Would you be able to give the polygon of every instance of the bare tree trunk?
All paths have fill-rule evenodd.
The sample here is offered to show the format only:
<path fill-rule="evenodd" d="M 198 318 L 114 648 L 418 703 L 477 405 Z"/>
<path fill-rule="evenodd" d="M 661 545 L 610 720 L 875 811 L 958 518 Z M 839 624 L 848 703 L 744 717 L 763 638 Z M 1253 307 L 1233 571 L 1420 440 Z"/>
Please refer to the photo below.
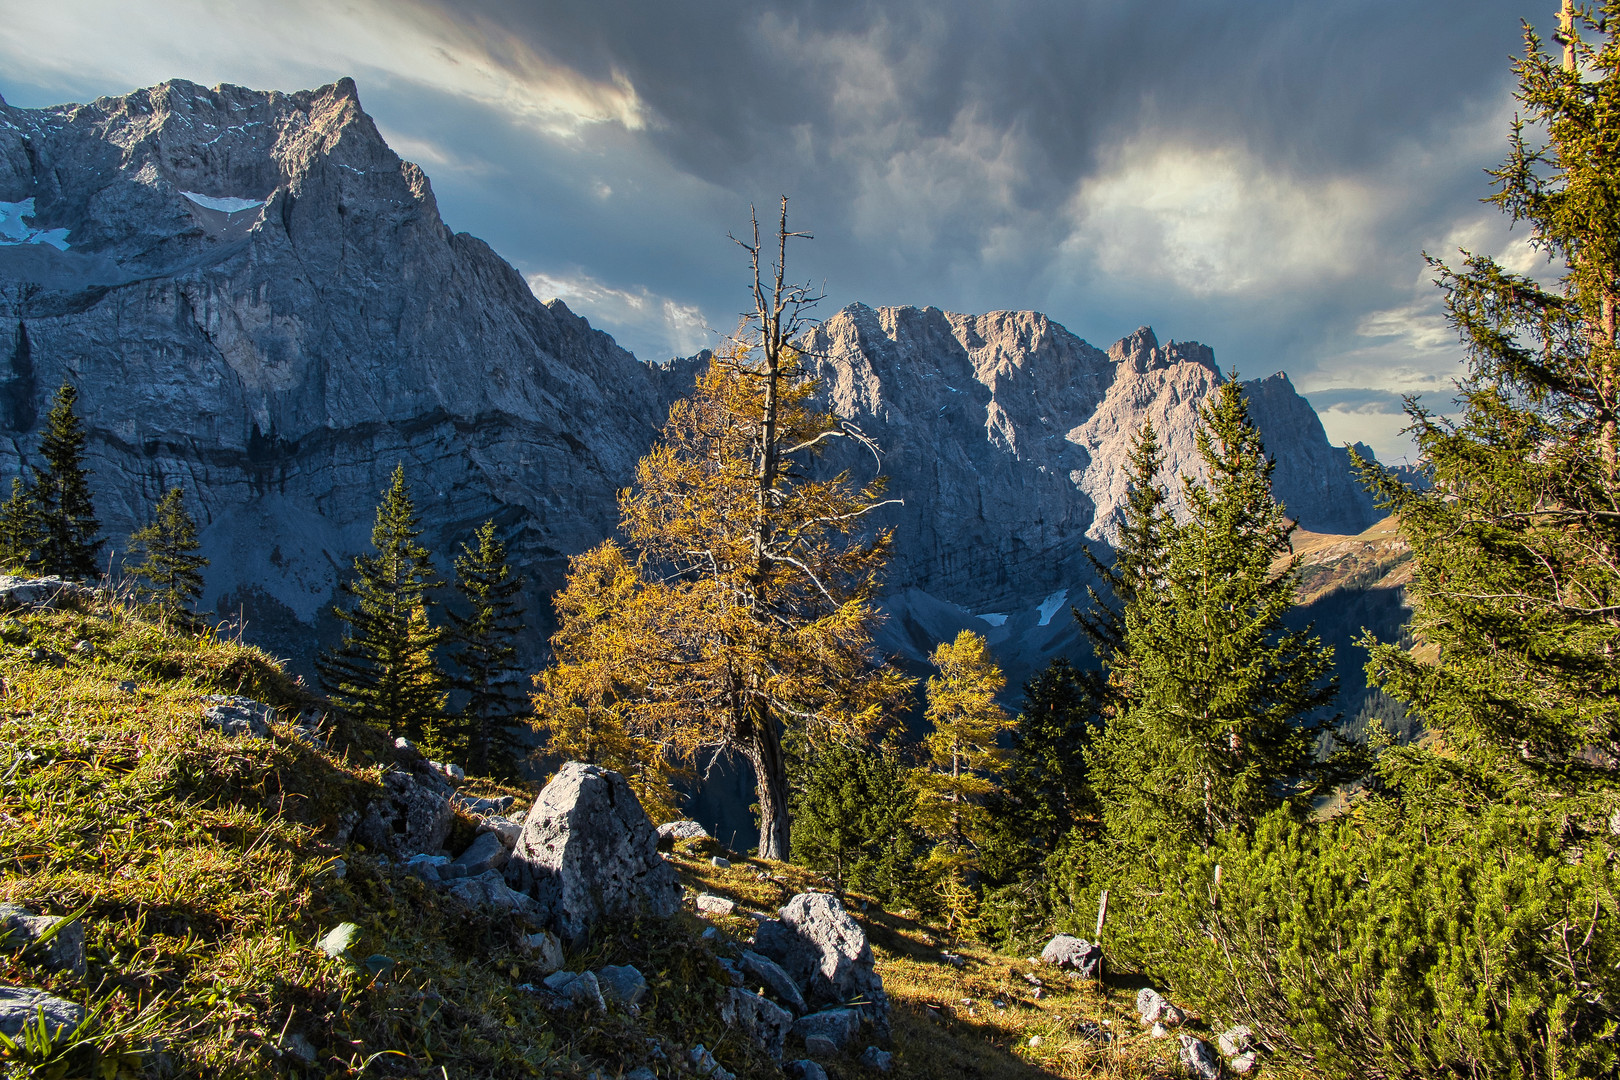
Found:
<path fill-rule="evenodd" d="M 784 755 L 775 722 L 768 716 L 754 718 L 751 735 L 743 750 L 754 768 L 760 827 L 759 858 L 786 861 L 790 854 L 790 821 L 787 800 L 787 781 Z"/>

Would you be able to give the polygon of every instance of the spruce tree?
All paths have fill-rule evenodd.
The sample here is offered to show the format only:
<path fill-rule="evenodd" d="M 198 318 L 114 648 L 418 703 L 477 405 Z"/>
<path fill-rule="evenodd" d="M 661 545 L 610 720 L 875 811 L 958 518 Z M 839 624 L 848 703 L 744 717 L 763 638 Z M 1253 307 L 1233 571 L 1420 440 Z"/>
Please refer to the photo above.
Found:
<path fill-rule="evenodd" d="M 1149 557 L 1118 571 L 1127 585 L 1119 647 L 1109 665 L 1121 702 L 1090 756 L 1091 774 L 1101 797 L 1110 834 L 1129 843 L 1146 843 L 1160 837 L 1206 845 L 1225 828 L 1246 828 L 1317 771 L 1313 756 L 1317 734 L 1327 721 L 1311 718 L 1335 697 L 1331 650 L 1306 630 L 1287 631 L 1282 621 L 1294 604 L 1295 578 L 1290 537 L 1294 527 L 1270 491 L 1274 463 L 1266 455 L 1237 383 L 1228 379 L 1202 408 L 1197 443 L 1208 479 L 1183 478 L 1191 515 L 1183 525 L 1159 518 Z M 1139 514 L 1157 514 L 1161 500 L 1142 499 Z M 1127 524 L 1141 532 L 1141 519 Z"/>
<path fill-rule="evenodd" d="M 143 555 L 141 561 L 132 565 L 126 560 L 126 569 L 139 583 L 137 596 L 173 614 L 185 617 L 190 614 L 203 588 L 202 570 L 210 561 L 196 553 L 200 550 L 195 522 L 185 508 L 182 488 L 177 486 L 169 489 L 157 505 L 150 523 L 130 535 L 130 553 Z"/>
<path fill-rule="evenodd" d="M 518 749 L 510 726 L 528 711 L 518 687 L 515 642 L 524 625 L 516 598 L 524 582 L 507 564 L 506 550 L 490 519 L 476 532 L 473 545 L 463 545 L 462 554 L 455 558 L 456 588 L 467 608 L 467 614 L 449 613 L 455 650 L 450 655 L 460 672 L 452 684 L 468 696 L 455 719 L 455 738 L 466 754 L 466 768 L 481 775 L 515 776 Z"/>
<path fill-rule="evenodd" d="M 32 489 L 20 475 L 12 479 L 12 495 L 0 505 L 0 568 L 12 573 L 22 573 L 37 567 L 44 538 L 38 501 Z"/>
<path fill-rule="evenodd" d="M 911 822 L 917 795 L 905 784 L 905 768 L 896 751 L 889 747 L 836 742 L 812 750 L 799 767 L 793 801 L 792 844 L 796 862 L 831 874 L 839 893 L 849 886 L 875 894 L 887 902 L 907 897 L 912 885 L 919 839 Z"/>
<path fill-rule="evenodd" d="M 354 720 L 420 740 L 442 722 L 445 699 L 443 679 L 434 656 L 441 635 L 427 616 L 427 591 L 440 585 L 426 548 L 416 541 L 421 530 L 401 465 L 396 468 L 379 504 L 372 536 L 373 554 L 356 557 L 354 578 L 339 587 L 352 603 L 333 612 L 347 627 L 337 648 L 316 658 L 322 682 L 333 703 Z"/>
<path fill-rule="evenodd" d="M 44 574 L 86 579 L 97 575 L 96 557 L 102 541 L 96 537 L 101 525 L 96 518 L 83 459 L 87 440 L 81 423 L 74 411 L 78 392 L 69 384 L 63 383 L 47 416 L 40 451 L 45 466 L 37 471 L 33 488 L 39 504 L 42 536 L 39 565 Z"/>

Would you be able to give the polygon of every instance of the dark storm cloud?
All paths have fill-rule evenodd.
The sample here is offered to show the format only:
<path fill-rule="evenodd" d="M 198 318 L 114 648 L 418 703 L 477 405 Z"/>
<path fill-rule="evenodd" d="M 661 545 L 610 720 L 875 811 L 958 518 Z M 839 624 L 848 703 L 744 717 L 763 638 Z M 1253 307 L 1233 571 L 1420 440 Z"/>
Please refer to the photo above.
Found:
<path fill-rule="evenodd" d="M 737 2 L 364 0 L 340 8 L 306 0 L 283 0 L 273 17 L 239 0 L 172 0 L 161 23 L 108 0 L 62 0 L 35 20 L 66 12 L 23 51 L 0 46 L 0 93 L 113 93 L 175 74 L 289 88 L 354 73 L 366 105 L 396 148 L 428 169 L 449 224 L 482 236 L 530 276 L 538 292 L 560 296 L 643 355 L 666 355 L 704 342 L 703 323 L 728 330 L 742 298 L 741 264 L 725 233 L 747 226 L 747 207 L 792 194 L 795 219 L 818 236 L 794 256 L 799 273 L 828 283 L 829 303 L 928 303 L 955 310 L 1039 308 L 1101 345 L 1141 324 L 1214 345 L 1224 366 L 1246 372 L 1287 370 L 1302 388 L 1396 393 L 1445 385 L 1458 355 L 1419 260 L 1419 250 L 1501 249 L 1510 239 L 1487 207 L 1484 169 L 1502 157 L 1520 17 L 1550 26 L 1557 1 L 1169 0 L 1149 5 L 1097 0 Z M 1334 437 L 1360 438 L 1372 397 L 1327 408 Z"/>

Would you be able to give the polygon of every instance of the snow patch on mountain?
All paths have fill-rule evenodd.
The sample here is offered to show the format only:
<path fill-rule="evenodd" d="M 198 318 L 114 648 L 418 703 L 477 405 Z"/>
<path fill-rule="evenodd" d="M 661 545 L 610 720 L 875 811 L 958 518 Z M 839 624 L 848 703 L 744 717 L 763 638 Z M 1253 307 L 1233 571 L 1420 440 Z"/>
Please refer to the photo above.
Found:
<path fill-rule="evenodd" d="M 25 224 L 23 219 L 35 217 L 35 199 L 31 197 L 17 202 L 0 202 L 0 245 L 37 244 L 46 244 L 65 251 L 70 246 L 67 240 L 70 230 L 63 228 L 44 230 Z"/>

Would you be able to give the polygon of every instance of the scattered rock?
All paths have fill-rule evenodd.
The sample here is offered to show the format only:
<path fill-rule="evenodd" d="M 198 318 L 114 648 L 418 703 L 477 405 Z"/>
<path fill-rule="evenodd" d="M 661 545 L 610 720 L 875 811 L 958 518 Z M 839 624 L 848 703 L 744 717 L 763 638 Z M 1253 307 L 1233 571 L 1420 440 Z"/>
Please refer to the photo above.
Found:
<path fill-rule="evenodd" d="M 138 684 L 132 680 L 121 680 L 116 686 L 121 692 L 130 693 L 134 693 L 138 691 Z"/>
<path fill-rule="evenodd" d="M 245 697 L 231 695 L 207 695 L 202 700 L 209 705 L 204 714 L 204 722 L 229 737 L 250 736 L 261 739 L 271 739 L 271 724 L 275 719 L 275 710 L 268 705 Z"/>
<path fill-rule="evenodd" d="M 734 1075 L 720 1066 L 711 1053 L 701 1043 L 692 1048 L 689 1059 L 696 1074 L 700 1077 L 706 1077 L 712 1080 L 735 1080 Z"/>
<path fill-rule="evenodd" d="M 509 852 L 514 848 L 522 832 L 522 824 L 501 816 L 492 816 L 484 819 L 479 826 L 479 832 L 495 835 Z"/>
<path fill-rule="evenodd" d="M 0 1034 L 16 1040 L 25 1025 L 36 1022 L 36 1018 L 43 1015 L 48 1032 L 54 1036 L 63 1031 L 75 1029 L 85 1019 L 85 1010 L 76 1004 L 35 989 L 0 985 Z"/>
<path fill-rule="evenodd" d="M 397 737 L 394 742 L 395 749 L 410 753 L 414 753 L 416 749 L 415 745 L 405 737 Z"/>
<path fill-rule="evenodd" d="M 461 783 L 466 781 L 466 773 L 459 765 L 438 762 L 429 760 L 428 765 L 452 783 Z"/>
<path fill-rule="evenodd" d="M 957 968 L 964 968 L 966 963 L 965 958 L 960 955 L 948 951 L 942 950 L 940 956 L 943 961 Z"/>
<path fill-rule="evenodd" d="M 1139 991 L 1136 1001 L 1136 1007 L 1143 1025 L 1161 1024 L 1167 1027 L 1173 1027 L 1183 1023 L 1184 1017 L 1181 1011 L 1153 989 L 1144 987 Z"/>
<path fill-rule="evenodd" d="M 1084 978 L 1095 979 L 1101 976 L 1103 954 L 1100 946 L 1070 935 L 1061 934 L 1052 938 L 1044 948 L 1041 957 L 1044 962 L 1079 974 Z"/>
<path fill-rule="evenodd" d="M 450 868 L 451 860 L 448 856 L 417 854 L 405 860 L 404 869 L 428 883 L 437 883 L 447 878 L 465 876 L 465 873 L 452 875 L 443 872 Z"/>
<path fill-rule="evenodd" d="M 651 1069 L 645 1066 L 638 1066 L 625 1073 L 622 1080 L 658 1080 L 656 1073 Z"/>
<path fill-rule="evenodd" d="M 1150 1029 L 1150 1037 L 1157 1040 L 1166 1038 L 1169 1034 L 1168 1030 L 1161 1022 L 1155 1022 Z"/>
<path fill-rule="evenodd" d="M 490 832 L 478 834 L 472 844 L 454 860 L 455 865 L 463 867 L 467 875 L 474 876 L 504 866 L 509 858 L 509 850 L 497 834 Z"/>
<path fill-rule="evenodd" d="M 95 657 L 96 653 L 96 645 L 87 639 L 81 639 L 74 644 L 73 648 L 73 652 L 83 658 L 89 659 Z"/>
<path fill-rule="evenodd" d="M 623 777 L 615 772 L 579 762 L 566 763 L 542 791 L 529 812 L 507 868 L 507 876 L 514 886 L 541 901 L 553 928 L 566 940 L 579 940 L 603 917 L 643 913 L 661 918 L 673 915 L 677 909 L 681 891 L 674 870 L 657 855 L 655 829 Z"/>
<path fill-rule="evenodd" d="M 542 969 L 543 973 L 550 974 L 563 968 L 564 958 L 561 942 L 554 933 L 542 930 L 525 938 L 524 946 L 533 956 L 531 962 Z"/>
<path fill-rule="evenodd" d="M 743 987 L 745 983 L 740 965 L 735 961 L 727 957 L 718 957 L 717 962 L 727 974 L 730 984 L 737 987 Z"/>
<path fill-rule="evenodd" d="M 1043 1037 L 1039 1035 L 1032 1035 L 1028 1041 L 1028 1047 L 1035 1048 L 1043 1045 L 1044 1041 Z"/>
<path fill-rule="evenodd" d="M 1179 1061 L 1190 1073 L 1201 1080 L 1220 1080 L 1221 1062 L 1214 1047 L 1208 1042 L 1184 1033 L 1179 1036 L 1180 1046 L 1178 1054 Z"/>
<path fill-rule="evenodd" d="M 1238 1055 L 1248 1050 L 1252 1045 L 1253 1032 L 1247 1025 L 1239 1025 L 1217 1035 L 1217 1045 L 1222 1055 L 1230 1058 Z"/>
<path fill-rule="evenodd" d="M 1077 1023 L 1074 1030 L 1079 1037 L 1089 1042 L 1100 1045 L 1106 1045 L 1112 1042 L 1113 1034 L 1095 1022 L 1082 1020 Z"/>
<path fill-rule="evenodd" d="M 806 1052 L 813 1058 L 834 1058 L 840 1053 L 839 1049 L 831 1040 L 819 1035 L 812 1035 L 804 1040 Z"/>
<path fill-rule="evenodd" d="M 591 972 L 578 973 L 567 971 L 558 971 L 546 977 L 543 981 L 544 985 L 554 993 L 576 1004 L 606 1012 L 606 1002 L 596 975 Z"/>
<path fill-rule="evenodd" d="M 720 869 L 729 869 L 732 865 L 729 860 L 721 856 L 716 855 L 711 857 L 711 866 Z"/>
<path fill-rule="evenodd" d="M 859 1059 L 860 1064 L 875 1071 L 885 1073 L 892 1071 L 893 1067 L 893 1057 L 892 1053 L 882 1050 L 875 1046 L 868 1046 L 863 1052 Z"/>
<path fill-rule="evenodd" d="M 85 931 L 81 922 L 76 920 L 64 926 L 42 945 L 35 945 L 62 920 L 58 917 L 36 914 L 26 908 L 4 903 L 0 908 L 0 936 L 4 941 L 4 948 L 9 951 L 28 950 L 27 959 L 49 970 L 82 977 L 86 974 Z"/>
<path fill-rule="evenodd" d="M 633 965 L 605 966 L 595 973 L 603 995 L 608 1000 L 627 1006 L 637 1006 L 647 992 L 649 986 L 642 974 Z"/>
<path fill-rule="evenodd" d="M 866 934 L 837 897 L 826 893 L 803 893 L 792 898 L 779 912 L 779 920 L 762 923 L 755 935 L 755 950 L 780 964 L 803 990 L 810 1006 L 856 1001 L 882 1034 L 887 1035 L 890 1009 Z"/>
<path fill-rule="evenodd" d="M 516 915 L 524 918 L 537 927 L 545 923 L 546 910 L 531 897 L 510 887 L 499 870 L 491 870 L 479 875 L 454 881 L 447 886 L 446 892 L 471 907 L 487 908 Z"/>
<path fill-rule="evenodd" d="M 681 841 L 699 839 L 713 839 L 700 823 L 689 820 L 682 820 L 659 825 L 656 830 L 659 840 Z"/>
<path fill-rule="evenodd" d="M 838 1008 L 804 1015 L 793 1025 L 792 1034 L 804 1042 L 809 1049 L 810 1039 L 821 1039 L 831 1045 L 833 1053 L 838 1053 L 853 1042 L 861 1027 L 862 1017 L 859 1011 L 849 1008 Z"/>
<path fill-rule="evenodd" d="M 702 940 L 712 943 L 717 943 L 724 939 L 724 935 L 717 927 L 709 926 L 704 930 L 700 936 Z"/>
<path fill-rule="evenodd" d="M 25 607 L 50 607 L 60 599 L 92 598 L 98 592 L 95 588 L 56 577 L 29 578 L 0 574 L 0 607 L 8 608 Z"/>
<path fill-rule="evenodd" d="M 807 1012 L 807 1004 L 791 976 L 775 962 L 757 952 L 744 951 L 741 958 L 743 972 L 764 986 L 779 1003 L 789 1008 L 798 1016 Z"/>
<path fill-rule="evenodd" d="M 722 1021 L 729 1026 L 733 1026 L 749 1037 L 774 1061 L 780 1061 L 786 1036 L 795 1024 L 793 1014 L 765 997 L 749 992 L 744 988 L 733 987 L 722 1007 Z"/>
<path fill-rule="evenodd" d="M 327 872 L 335 879 L 342 880 L 346 877 L 348 866 L 347 862 L 341 858 L 334 858 L 327 866 Z"/>
<path fill-rule="evenodd" d="M 1245 1075 L 1251 1072 L 1258 1066 L 1258 1056 L 1256 1051 L 1250 1050 L 1230 1058 L 1228 1066 L 1233 1072 L 1239 1075 Z"/>
<path fill-rule="evenodd" d="M 717 895 L 704 893 L 697 896 L 694 901 L 698 911 L 707 916 L 717 917 L 732 915 L 736 905 L 734 901 Z"/>
<path fill-rule="evenodd" d="M 318 1057 L 317 1049 L 309 1039 L 301 1033 L 293 1032 L 278 1037 L 276 1044 L 281 1053 L 305 1065 L 314 1065 Z"/>
<path fill-rule="evenodd" d="M 479 815 L 504 815 L 513 805 L 514 799 L 510 794 L 491 798 L 482 798 L 456 793 L 453 797 L 457 804 L 471 813 Z"/>
<path fill-rule="evenodd" d="M 815 1061 L 807 1059 L 801 1059 L 787 1063 L 784 1067 L 785 1074 L 793 1080 L 828 1080 L 828 1075 L 823 1067 Z"/>
<path fill-rule="evenodd" d="M 66 667 L 68 660 L 66 656 L 48 649 L 36 647 L 29 651 L 29 658 L 31 662 L 58 668 Z"/>
<path fill-rule="evenodd" d="M 404 859 L 419 853 L 433 853 L 442 847 L 450 831 L 454 816 L 448 799 L 449 789 L 443 778 L 425 767 L 425 761 L 409 772 L 393 768 L 382 777 L 386 797 L 371 801 L 354 832 L 355 839 L 373 850 Z"/>

